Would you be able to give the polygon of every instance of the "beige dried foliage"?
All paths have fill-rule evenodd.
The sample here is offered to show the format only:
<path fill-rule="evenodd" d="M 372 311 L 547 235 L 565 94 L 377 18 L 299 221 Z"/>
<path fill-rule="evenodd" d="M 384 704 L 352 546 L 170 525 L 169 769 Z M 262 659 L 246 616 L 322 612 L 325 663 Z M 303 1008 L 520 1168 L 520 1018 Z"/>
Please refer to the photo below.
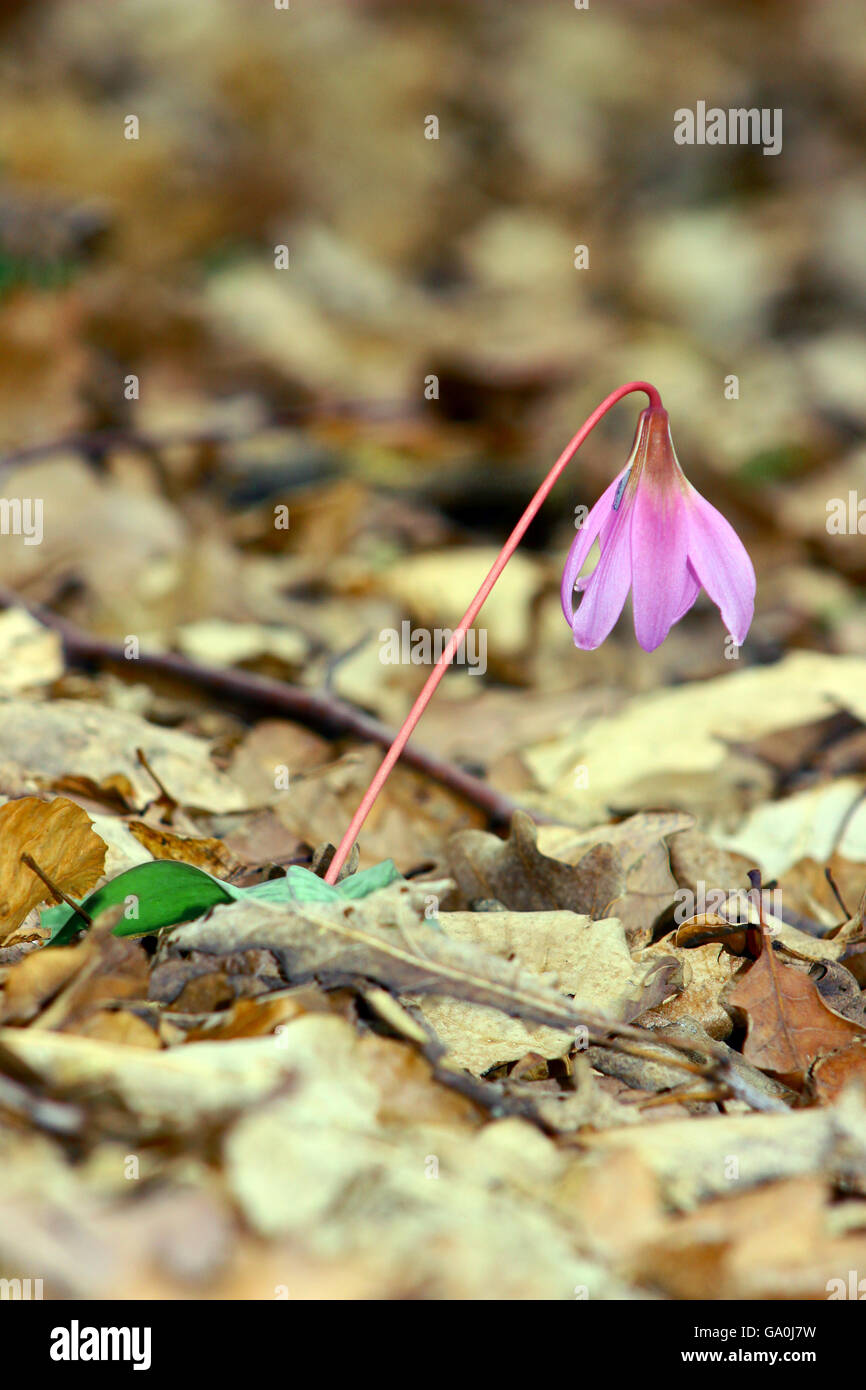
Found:
<path fill-rule="evenodd" d="M 438 919 L 444 931 L 456 940 L 475 945 L 536 973 L 550 985 L 573 997 L 576 1006 L 583 1005 L 624 1021 L 633 1017 L 659 963 L 659 957 L 639 964 L 630 955 L 623 926 L 617 919 L 594 920 L 572 912 L 443 912 Z M 549 1058 L 565 1055 L 575 1044 L 575 1033 L 547 1028 L 530 1028 L 496 1010 L 461 1000 L 439 998 L 414 1001 L 441 1041 L 447 1046 L 450 1061 L 479 1075 L 498 1063 L 516 1060 L 530 1051 Z"/>
<path fill-rule="evenodd" d="M 39 876 L 21 860 L 28 854 L 59 889 L 73 897 L 82 897 L 94 886 L 103 872 L 106 850 L 105 844 L 93 830 L 89 817 L 82 808 L 63 797 L 47 802 L 34 797 L 23 797 L 0 806 L 0 941 L 16 928 L 33 908 L 47 900 L 54 902 L 50 890 Z"/>
<path fill-rule="evenodd" d="M 178 731 L 162 728 L 132 713 L 87 702 L 59 700 L 37 707 L 19 700 L 4 704 L 0 732 L 0 766 L 6 785 L 22 790 L 71 786 L 98 796 L 120 799 L 138 810 L 159 797 L 159 789 L 137 758 L 136 750 L 140 748 L 160 781 L 180 806 L 219 812 L 243 811 L 247 804 L 242 792 L 211 763 L 209 742 Z"/>

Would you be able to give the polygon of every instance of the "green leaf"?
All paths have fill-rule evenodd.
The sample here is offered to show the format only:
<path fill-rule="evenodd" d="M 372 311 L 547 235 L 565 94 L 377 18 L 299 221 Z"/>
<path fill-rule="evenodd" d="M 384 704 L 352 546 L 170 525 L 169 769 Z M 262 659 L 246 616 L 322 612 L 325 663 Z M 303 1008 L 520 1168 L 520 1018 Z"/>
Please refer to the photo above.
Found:
<path fill-rule="evenodd" d="M 116 905 L 124 905 L 129 897 L 137 898 L 137 916 L 120 921 L 112 933 L 116 936 L 143 935 L 202 916 L 217 905 L 247 898 L 273 903 L 330 901 L 347 898 L 360 899 L 403 878 L 390 859 L 348 877 L 336 885 L 330 885 L 311 871 L 300 866 L 291 866 L 285 876 L 243 888 L 226 883 L 193 866 L 179 862 L 155 860 L 126 871 L 88 896 L 80 905 L 90 918 Z M 67 904 L 43 910 L 40 923 L 51 930 L 48 945 L 66 945 L 88 924 Z"/>
<path fill-rule="evenodd" d="M 301 866 L 291 866 L 284 877 L 267 881 L 239 891 L 245 896 L 275 903 L 317 901 L 331 901 L 342 898 L 361 898 L 403 878 L 390 859 L 350 876 L 335 885 L 327 883 L 312 871 Z"/>
<path fill-rule="evenodd" d="M 113 932 L 115 936 L 144 934 L 201 916 L 214 906 L 232 901 L 243 895 L 242 891 L 220 881 L 196 867 L 175 861 L 156 860 L 127 870 L 85 898 L 81 906 L 91 919 L 112 906 L 125 904 L 129 897 L 137 898 L 137 916 L 118 923 Z M 51 929 L 50 945 L 67 944 L 87 924 L 70 906 L 64 904 L 41 912 L 41 925 Z"/>
<path fill-rule="evenodd" d="M 285 876 L 260 883 L 243 890 L 243 896 L 276 903 L 285 903 L 295 901 L 328 901 L 341 898 L 337 887 L 327 883 L 311 871 L 300 866 L 290 866 Z"/>
<path fill-rule="evenodd" d="M 392 859 L 388 859 L 361 871 L 349 876 L 336 885 L 339 896 L 351 898 L 362 898 L 395 882 L 403 881 L 403 876 L 399 873 Z"/>

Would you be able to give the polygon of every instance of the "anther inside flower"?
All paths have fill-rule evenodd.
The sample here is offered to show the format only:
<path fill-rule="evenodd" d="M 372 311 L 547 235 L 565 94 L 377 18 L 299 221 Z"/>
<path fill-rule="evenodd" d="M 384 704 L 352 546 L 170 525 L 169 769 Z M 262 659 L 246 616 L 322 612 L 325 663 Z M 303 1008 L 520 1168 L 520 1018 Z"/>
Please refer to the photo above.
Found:
<path fill-rule="evenodd" d="M 641 413 L 632 450 L 626 465 L 601 496 L 579 529 L 567 558 L 562 581 L 562 606 L 579 649 L 595 649 L 605 640 L 619 617 L 631 588 L 635 630 L 638 642 L 647 651 L 655 650 L 694 603 L 702 587 L 720 610 L 723 622 L 736 643 L 743 643 L 753 616 L 756 585 L 754 569 L 742 542 L 726 519 L 690 485 L 679 464 L 671 438 L 668 412 L 653 404 Z M 600 549 L 600 559 L 590 575 L 577 578 L 597 538 Z M 582 594 L 575 612 L 574 592 Z"/>

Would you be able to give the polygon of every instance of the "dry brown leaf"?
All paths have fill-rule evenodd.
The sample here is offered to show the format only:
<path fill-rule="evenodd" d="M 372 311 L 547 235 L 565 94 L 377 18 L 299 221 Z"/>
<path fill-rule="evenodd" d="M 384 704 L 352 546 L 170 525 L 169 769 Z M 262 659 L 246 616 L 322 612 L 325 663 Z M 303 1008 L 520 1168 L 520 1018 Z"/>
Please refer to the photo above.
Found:
<path fill-rule="evenodd" d="M 9 969 L 0 999 L 0 1023 L 25 1023 L 36 1016 L 45 1003 L 57 994 L 81 967 L 82 955 L 79 945 L 38 951 L 26 956 Z"/>
<path fill-rule="evenodd" d="M 64 667 L 61 640 L 59 634 L 48 629 L 36 620 L 24 608 L 10 608 L 0 616 L 0 689 L 5 694 L 19 693 L 33 687 L 47 685 L 62 675 Z"/>
<path fill-rule="evenodd" d="M 655 924 L 669 913 L 676 900 L 679 881 L 672 869 L 676 847 L 692 832 L 695 818 L 685 813 L 649 811 L 636 814 L 617 824 L 595 826 L 587 830 L 576 831 L 563 826 L 542 826 L 538 833 L 538 848 L 570 864 L 577 864 L 592 846 L 601 845 L 612 846 L 621 861 L 624 877 L 624 889 L 610 905 L 609 914 L 624 922 L 631 947 L 650 944 Z"/>
<path fill-rule="evenodd" d="M 93 830 L 89 817 L 79 806 L 62 797 L 49 802 L 27 796 L 0 807 L 0 942 L 23 921 L 29 911 L 52 896 L 45 884 L 31 868 L 21 862 L 26 852 L 61 891 L 80 898 L 96 883 L 103 871 L 107 846 Z"/>
<path fill-rule="evenodd" d="M 644 962 L 673 957 L 679 961 L 682 971 L 683 989 L 641 1015 L 637 1021 L 644 1027 L 665 1026 L 685 1018 L 693 1018 L 711 1038 L 726 1039 L 732 1031 L 732 1019 L 720 1002 L 719 996 L 731 980 L 731 961 L 715 944 L 706 944 L 688 952 L 672 946 L 668 937 L 646 949 L 640 958 Z"/>
<path fill-rule="evenodd" d="M 484 814 L 445 787 L 438 786 L 414 771 L 398 765 L 388 780 L 365 825 L 361 845 L 361 867 L 390 856 L 403 871 L 439 855 L 448 832 L 484 822 Z M 335 826 L 347 825 L 360 798 L 381 761 L 381 751 L 372 745 L 359 747 L 325 767 L 315 768 L 292 779 L 273 807 L 287 831 L 284 854 L 300 841 L 315 845 L 333 840 Z"/>
<path fill-rule="evenodd" d="M 202 869 L 216 877 L 227 878 L 239 867 L 239 862 L 222 841 L 212 838 L 197 838 L 179 835 L 162 827 L 153 826 L 141 821 L 128 821 L 128 828 L 139 843 L 157 860 L 169 860 L 186 863 Z"/>
<path fill-rule="evenodd" d="M 653 1284 L 670 1297 L 697 1300 L 740 1298 L 767 1299 L 803 1298 L 826 1299 L 828 1277 L 848 1267 L 855 1252 L 861 1264 L 866 1242 L 833 1239 L 829 1229 L 829 1195 L 827 1182 L 818 1177 L 803 1177 L 767 1185 L 755 1191 L 725 1196 L 663 1226 L 644 1242 L 634 1242 L 627 1261 L 634 1277 Z"/>
<path fill-rule="evenodd" d="M 810 651 L 794 651 L 775 663 L 639 695 L 613 715 L 583 722 L 564 736 L 526 753 L 527 762 L 542 787 L 583 811 L 589 797 L 598 808 L 600 820 L 606 807 L 636 809 L 675 804 L 681 810 L 708 814 L 743 804 L 746 791 L 768 793 L 773 781 L 766 764 L 753 756 L 733 751 L 732 741 L 740 743 L 836 713 L 840 706 L 859 718 L 866 708 L 864 681 L 866 662 L 862 657 L 845 657 Z M 762 842 L 755 843 L 741 826 L 730 846 L 747 856 L 758 854 L 768 875 L 781 873 L 781 868 L 768 860 Z M 574 791 L 574 767 L 584 769 L 585 789 Z M 795 858 L 811 850 L 806 845 Z"/>
<path fill-rule="evenodd" d="M 314 978 L 333 984 L 372 980 L 401 993 L 442 995 L 479 1004 L 533 1023 L 573 1032 L 579 1026 L 592 1033 L 609 1022 L 600 1011 L 582 1008 L 517 961 L 506 961 L 479 946 L 455 939 L 425 920 L 412 905 L 412 888 L 400 883 L 377 893 L 373 899 L 345 902 L 303 902 L 284 907 L 252 901 L 241 901 L 217 908 L 207 917 L 165 933 L 163 950 L 168 954 L 194 952 L 220 956 L 253 948 L 273 951 L 287 979 L 298 983 Z"/>
<path fill-rule="evenodd" d="M 447 854 L 452 873 L 466 901 L 496 898 L 507 908 L 520 912 L 562 909 L 599 919 L 608 915 L 610 906 L 624 891 L 624 878 L 619 855 L 609 844 L 597 844 L 588 849 L 574 866 L 542 854 L 537 846 L 538 832 L 528 815 L 519 811 L 513 815 L 509 839 L 504 841 L 487 832 L 473 830 L 457 833 L 448 841 Z"/>
<path fill-rule="evenodd" d="M 209 743 L 177 730 L 163 729 L 131 713 L 81 701 L 58 700 L 36 706 L 18 700 L 5 703 L 0 728 L 0 767 L 5 784 L 23 791 L 46 787 L 72 787 L 117 800 L 139 810 L 159 797 L 159 789 L 135 755 L 140 748 L 152 769 L 178 805 L 222 813 L 243 810 L 247 806 L 244 794 L 211 764 Z"/>
<path fill-rule="evenodd" d="M 246 794 L 251 805 L 265 805 L 279 798 L 281 793 L 277 788 L 277 774 L 280 767 L 288 768 L 290 778 L 331 761 L 333 756 L 331 745 L 318 735 L 300 725 L 280 720 L 262 720 L 248 732 L 233 752 L 230 768 L 232 779 Z"/>
<path fill-rule="evenodd" d="M 706 1117 L 697 1123 L 693 1118 L 630 1127 L 584 1136 L 588 1147 L 607 1155 L 629 1150 L 647 1163 L 659 1179 L 666 1200 L 674 1209 L 689 1210 L 712 1196 L 730 1196 L 734 1180 L 740 1192 L 784 1177 L 813 1176 L 861 1188 L 866 1167 L 866 1107 L 856 1094 L 844 1097 L 837 1106 L 790 1109 L 778 1114 L 729 1114 Z M 737 1180 L 732 1179 L 731 1156 L 737 1158 Z"/>
<path fill-rule="evenodd" d="M 438 921 L 445 932 L 454 940 L 479 947 L 498 957 L 532 971 L 574 999 L 576 1005 L 600 1011 L 621 1021 L 630 1021 L 659 997 L 677 991 L 665 967 L 671 962 L 660 953 L 640 964 L 631 958 L 622 924 L 614 918 L 598 920 L 568 912 L 496 912 L 441 912 Z M 459 999 L 437 998 L 416 1001 L 421 1013 L 447 1048 L 450 1061 L 480 1075 L 497 1063 L 512 1061 L 531 1051 L 546 1059 L 564 1055 L 574 1046 L 574 1033 L 546 1028 L 527 1029 L 519 1020 L 504 1017 L 501 1011 Z"/>
<path fill-rule="evenodd" d="M 158 1032 L 143 1019 L 128 1009 L 98 1009 L 84 1020 L 76 1025 L 75 1032 L 80 1036 L 128 1046 L 158 1050 L 162 1045 Z"/>
<path fill-rule="evenodd" d="M 251 950 L 223 956 L 217 964 L 210 956 L 169 957 L 154 965 L 150 973 L 149 999 L 164 1005 L 170 1005 L 173 1012 L 181 1009 L 181 995 L 187 1001 L 195 997 L 194 985 L 202 978 L 211 982 L 205 988 L 207 997 L 218 982 L 217 977 L 230 988 L 226 997 L 230 999 L 271 992 L 284 986 L 279 968 L 270 952 Z M 210 1012 L 209 1005 L 202 1008 L 185 1010 L 194 1012 Z"/>
<path fill-rule="evenodd" d="M 132 937 L 115 937 L 111 932 L 122 914 L 122 908 L 115 907 L 102 914 L 80 944 L 74 948 L 80 958 L 78 968 L 56 997 L 31 1025 L 31 1029 L 46 1029 L 75 1032 L 96 1012 L 105 1006 L 122 1000 L 147 998 L 149 959 L 139 939 Z"/>
<path fill-rule="evenodd" d="M 866 886 L 866 864 L 848 860 L 835 852 L 825 863 L 808 857 L 799 861 L 786 871 L 782 879 L 782 889 L 786 910 L 803 915 L 826 928 L 836 926 L 849 914 L 854 912 Z M 850 913 L 843 912 L 831 888 L 827 878 L 828 869 Z"/>
<path fill-rule="evenodd" d="M 866 1037 L 866 1029 L 834 1013 L 823 1001 L 814 980 L 794 965 L 783 963 L 764 932 L 763 948 L 759 957 L 737 981 L 726 1002 L 733 1008 L 745 1014 L 748 1020 L 748 1032 L 742 1053 L 754 1064 L 795 1088 L 802 1086 L 808 1067 L 821 1055 L 838 1050 L 859 1037 Z"/>
<path fill-rule="evenodd" d="M 214 1014 L 186 1033 L 188 1041 L 206 1041 L 228 1040 L 272 1034 L 282 1025 L 314 1008 L 329 1012 L 328 995 L 310 988 L 262 997 L 236 999 L 230 1008 Z"/>
<path fill-rule="evenodd" d="M 866 1039 L 854 1041 L 839 1051 L 819 1058 L 810 1072 L 810 1085 L 813 1092 L 820 1101 L 834 1103 L 848 1084 L 859 1084 L 866 1092 Z"/>

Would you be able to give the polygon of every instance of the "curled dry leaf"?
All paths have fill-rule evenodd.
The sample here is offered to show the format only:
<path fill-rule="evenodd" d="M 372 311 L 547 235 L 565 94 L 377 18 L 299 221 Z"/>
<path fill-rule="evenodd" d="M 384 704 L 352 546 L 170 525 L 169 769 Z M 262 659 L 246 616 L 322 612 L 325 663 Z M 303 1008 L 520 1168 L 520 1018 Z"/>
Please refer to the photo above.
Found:
<path fill-rule="evenodd" d="M 62 797 L 49 802 L 27 796 L 0 807 L 0 941 L 6 938 L 37 905 L 51 896 L 44 881 L 21 860 L 27 853 L 59 889 L 71 896 L 80 897 L 92 888 L 103 872 L 106 845 L 94 831 L 88 816 L 79 806 Z"/>
<path fill-rule="evenodd" d="M 155 859 L 180 861 L 198 867 L 217 877 L 227 877 L 239 866 L 239 862 L 221 840 L 210 838 L 199 838 L 179 835 L 163 827 L 152 826 L 142 821 L 130 820 L 128 827 L 133 836 Z"/>
<path fill-rule="evenodd" d="M 608 915 L 616 916 L 624 923 L 630 946 L 647 945 L 652 939 L 654 925 L 669 913 L 676 901 L 679 881 L 672 870 L 674 850 L 684 837 L 691 833 L 695 818 L 682 812 L 641 812 L 615 825 L 597 825 L 589 830 L 576 831 L 563 826 L 542 826 L 538 832 L 538 844 L 542 850 L 569 864 L 578 864 L 593 846 L 609 846 L 615 850 L 622 865 L 624 885 L 619 895 L 609 906 Z"/>
<path fill-rule="evenodd" d="M 818 1100 L 833 1103 L 839 1098 L 845 1088 L 851 1085 L 858 1085 L 866 1094 L 866 1039 L 857 1039 L 839 1051 L 820 1057 L 813 1066 L 809 1077 L 810 1089 Z"/>
<path fill-rule="evenodd" d="M 728 1037 L 732 1030 L 732 1019 L 720 1002 L 720 993 L 730 983 L 732 962 L 715 944 L 709 944 L 688 952 L 671 946 L 669 937 L 646 949 L 640 959 L 648 965 L 659 958 L 676 959 L 681 972 L 683 985 L 682 989 L 641 1015 L 639 1020 L 642 1026 L 662 1026 L 688 1018 L 694 1019 L 712 1038 L 721 1039 Z"/>
<path fill-rule="evenodd" d="M 825 1005 L 835 1013 L 866 1027 L 866 1000 L 855 977 L 844 965 L 837 961 L 824 961 L 813 963 L 809 972 Z"/>
<path fill-rule="evenodd" d="M 710 944 L 717 944 L 730 954 L 736 956 L 746 955 L 748 940 L 748 928 L 744 925 L 732 924 L 717 912 L 709 912 L 696 915 L 680 925 L 674 937 L 676 948 L 692 950 L 698 949 Z"/>
<path fill-rule="evenodd" d="M 574 866 L 544 855 L 538 848 L 538 831 L 528 815 L 519 811 L 513 815 L 509 839 L 504 842 L 491 833 L 475 830 L 460 831 L 449 840 L 447 850 L 451 871 L 466 901 L 490 898 L 498 899 L 508 908 L 521 912 L 563 909 L 598 919 L 608 915 L 609 905 L 624 892 L 624 877 L 619 855 L 610 844 L 597 844 L 589 848 Z"/>
<path fill-rule="evenodd" d="M 23 1023 L 32 1020 L 31 1028 L 84 1032 L 87 1021 L 100 1010 L 124 1000 L 145 998 L 148 984 L 148 959 L 138 940 L 115 938 L 111 933 L 121 909 L 115 909 L 98 919 L 93 929 L 79 945 L 35 952 L 11 967 L 0 1003 L 0 1023 Z"/>
<path fill-rule="evenodd" d="M 748 1060 L 795 1088 L 802 1087 L 807 1070 L 816 1058 L 844 1047 L 858 1038 L 866 1037 L 866 1028 L 833 1012 L 822 999 L 815 981 L 801 969 L 782 961 L 765 933 L 760 956 L 737 981 L 725 1000 L 731 1008 L 744 1014 L 748 1020 L 748 1032 L 743 1051 Z"/>
<path fill-rule="evenodd" d="M 81 947 L 69 946 L 50 951 L 35 951 L 16 962 L 8 972 L 0 1004 L 0 1023 L 25 1023 L 36 1016 L 45 1002 L 52 997 L 77 973 L 81 963 Z"/>

